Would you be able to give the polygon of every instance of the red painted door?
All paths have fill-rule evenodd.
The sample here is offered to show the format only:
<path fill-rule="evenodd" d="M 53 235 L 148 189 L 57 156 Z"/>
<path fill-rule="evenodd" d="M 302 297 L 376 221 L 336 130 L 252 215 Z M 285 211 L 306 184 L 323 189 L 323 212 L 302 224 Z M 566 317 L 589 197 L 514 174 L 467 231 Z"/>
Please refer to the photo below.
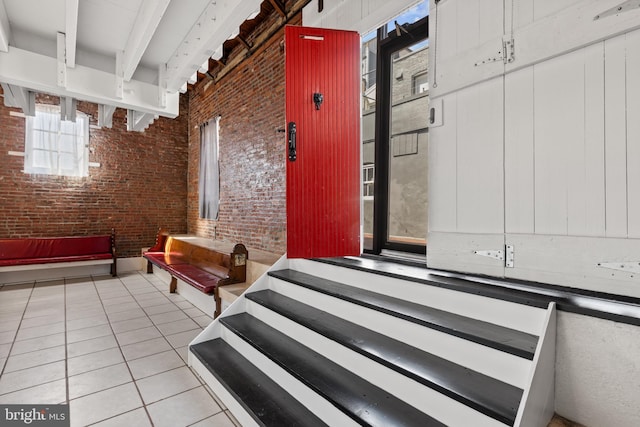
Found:
<path fill-rule="evenodd" d="M 361 255 L 360 222 L 360 145 L 360 38 L 357 32 L 288 26 L 285 31 L 286 74 L 287 171 L 287 253 L 290 258 L 305 258 Z"/>

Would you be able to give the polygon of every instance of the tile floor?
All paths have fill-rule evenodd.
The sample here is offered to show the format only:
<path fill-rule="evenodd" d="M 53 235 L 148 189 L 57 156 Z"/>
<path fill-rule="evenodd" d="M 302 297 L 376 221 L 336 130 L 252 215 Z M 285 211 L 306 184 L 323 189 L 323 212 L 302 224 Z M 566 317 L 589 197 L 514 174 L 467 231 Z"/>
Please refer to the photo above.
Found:
<path fill-rule="evenodd" d="M 212 319 L 178 294 L 168 294 L 168 285 L 152 275 L 135 272 L 113 278 L 108 276 L 3 286 L 0 290 L 0 404 L 69 404 L 71 426 L 202 426 L 233 427 L 236 423 L 187 365 L 187 345 Z"/>

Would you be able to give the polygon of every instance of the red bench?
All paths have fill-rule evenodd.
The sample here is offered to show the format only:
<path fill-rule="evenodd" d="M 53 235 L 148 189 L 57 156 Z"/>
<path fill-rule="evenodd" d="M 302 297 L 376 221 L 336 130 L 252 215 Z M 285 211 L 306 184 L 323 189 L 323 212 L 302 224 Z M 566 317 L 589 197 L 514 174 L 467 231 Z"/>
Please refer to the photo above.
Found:
<path fill-rule="evenodd" d="M 67 237 L 47 237 L 13 238 L 0 239 L 0 271 L 15 271 L 59 267 L 70 267 L 85 265 L 111 264 L 110 268 L 112 276 L 117 276 L 117 271 L 115 241 L 115 229 L 110 235 Z"/>
<path fill-rule="evenodd" d="M 221 314 L 221 300 L 219 294 L 219 288 L 226 285 L 244 282 L 246 278 L 246 262 L 248 255 L 246 247 L 241 244 L 236 244 L 231 253 L 223 253 L 216 250 L 195 245 L 185 241 L 168 236 L 160 231 L 155 246 L 142 254 L 147 261 L 147 272 L 152 274 L 154 265 L 166 271 L 171 275 L 170 292 L 176 292 L 178 279 L 197 289 L 201 292 L 214 297 L 215 305 L 214 318 Z"/>

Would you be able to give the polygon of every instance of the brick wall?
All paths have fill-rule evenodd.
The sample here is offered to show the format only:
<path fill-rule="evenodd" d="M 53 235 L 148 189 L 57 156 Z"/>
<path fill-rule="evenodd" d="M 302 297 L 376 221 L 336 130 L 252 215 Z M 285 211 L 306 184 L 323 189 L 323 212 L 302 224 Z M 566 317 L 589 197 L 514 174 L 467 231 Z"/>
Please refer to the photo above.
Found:
<path fill-rule="evenodd" d="M 119 257 L 140 255 L 140 248 L 153 244 L 158 226 L 166 227 L 173 232 L 186 233 L 186 201 L 187 197 L 186 176 L 188 157 L 187 145 L 188 125 L 188 98 L 182 95 L 179 118 L 174 119 L 158 118 L 144 133 L 126 132 L 126 111 L 118 108 L 113 116 L 113 129 L 90 129 L 90 161 L 100 163 L 101 167 L 90 167 L 88 178 L 59 177 L 44 175 L 30 175 L 23 172 L 24 158 L 8 155 L 9 151 L 24 152 L 24 118 L 10 116 L 10 111 L 21 111 L 5 107 L 0 100 L 0 237 L 57 236 L 71 236 L 109 233 L 112 227 L 116 229 Z M 97 125 L 97 105 L 79 101 L 77 109 L 90 115 L 90 124 Z M 37 102 L 58 104 L 58 99 L 54 97 L 40 96 Z"/>
<path fill-rule="evenodd" d="M 284 29 L 281 29 L 250 56 L 234 69 L 218 81 L 204 79 L 190 91 L 188 199 L 188 233 L 233 242 L 242 242 L 248 246 L 276 253 L 285 253 L 286 247 L 285 134 L 276 131 L 285 127 L 284 69 L 284 53 L 283 49 Z M 199 140 L 198 126 L 209 119 L 220 114 L 220 203 L 218 221 L 199 219 L 198 204 Z M 274 12 L 263 24 L 266 28 L 280 17 Z M 288 23 L 300 25 L 301 18 L 299 14 Z M 240 46 L 233 54 L 242 54 L 244 48 Z"/>

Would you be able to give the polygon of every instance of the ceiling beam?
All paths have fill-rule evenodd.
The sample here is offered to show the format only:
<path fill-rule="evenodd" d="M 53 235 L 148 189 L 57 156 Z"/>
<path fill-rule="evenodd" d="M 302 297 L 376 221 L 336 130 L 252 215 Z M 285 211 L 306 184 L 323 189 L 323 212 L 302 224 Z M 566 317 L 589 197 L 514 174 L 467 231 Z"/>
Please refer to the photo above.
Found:
<path fill-rule="evenodd" d="M 127 110 L 127 131 L 133 131 L 142 132 L 152 124 L 157 117 L 153 114 L 149 113 L 144 113 L 132 110 Z"/>
<path fill-rule="evenodd" d="M 75 67 L 76 55 L 76 45 L 78 21 L 78 14 L 79 0 L 66 0 L 65 17 L 65 32 L 66 38 L 65 42 L 66 54 L 66 65 L 71 68 Z"/>
<path fill-rule="evenodd" d="M 241 0 L 243 1 L 210 2 L 167 63 L 167 91 L 172 92 L 179 90 L 183 83 L 193 75 L 204 61 L 213 54 L 213 49 L 223 44 L 238 28 L 246 19 L 254 14 L 256 10 L 260 9 L 261 0 Z"/>
<path fill-rule="evenodd" d="M 124 49 L 123 60 L 124 80 L 129 81 L 132 77 L 158 26 L 171 0 L 144 0 L 139 10 L 131 33 Z"/>
<path fill-rule="evenodd" d="M 159 86 L 136 80 L 132 80 L 123 84 L 123 97 L 120 99 L 115 97 L 114 88 L 115 74 L 76 64 L 75 68 L 66 68 L 66 86 L 62 87 L 57 85 L 57 59 L 21 49 L 12 47 L 8 53 L 0 52 L 0 81 L 25 88 L 32 91 L 48 93 L 53 95 L 70 97 L 99 104 L 105 104 L 171 118 L 177 117 L 179 113 L 179 94 L 175 92 L 166 94 L 166 107 L 160 107 L 158 100 Z"/>
<path fill-rule="evenodd" d="M 278 0 L 269 0 L 269 2 L 274 8 L 282 17 L 286 17 L 286 11 L 284 5 Z"/>
<path fill-rule="evenodd" d="M 247 42 L 241 35 L 236 36 L 236 38 L 244 45 L 246 49 L 250 51 L 252 47 L 252 45 Z"/>
<path fill-rule="evenodd" d="M 8 20 L 8 16 L 4 4 L 4 0 L 0 0 L 0 51 L 4 52 L 8 52 L 9 42 L 11 34 L 10 29 L 10 25 Z"/>
<path fill-rule="evenodd" d="M 98 104 L 98 126 L 101 127 L 112 128 L 113 120 L 113 115 L 115 111 L 116 107 L 111 105 Z"/>
<path fill-rule="evenodd" d="M 8 107 L 16 107 L 22 109 L 25 116 L 35 116 L 35 93 L 22 87 L 4 83 L 1 83 L 4 95 L 4 105 Z"/>

